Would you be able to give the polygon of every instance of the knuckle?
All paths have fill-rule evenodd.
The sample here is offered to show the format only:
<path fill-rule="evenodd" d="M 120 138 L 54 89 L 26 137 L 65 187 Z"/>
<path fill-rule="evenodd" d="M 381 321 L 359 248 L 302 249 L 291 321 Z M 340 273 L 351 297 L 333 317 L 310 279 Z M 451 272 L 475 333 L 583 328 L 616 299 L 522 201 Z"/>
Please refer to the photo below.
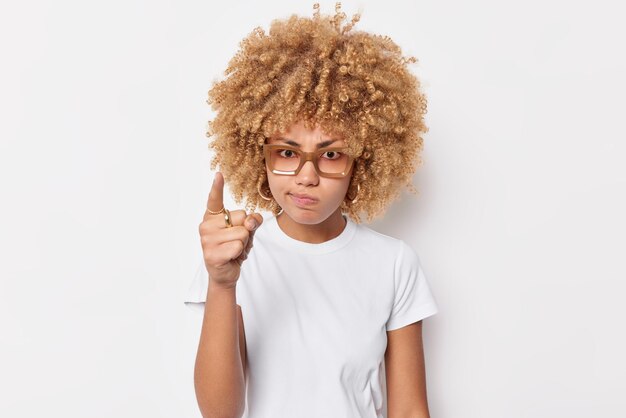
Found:
<path fill-rule="evenodd" d="M 215 233 L 211 231 L 203 231 L 200 235 L 202 243 L 203 242 L 210 243 L 214 241 L 215 239 Z"/>
<path fill-rule="evenodd" d="M 240 225 L 236 227 L 237 233 L 237 237 L 241 239 L 245 239 L 249 234 L 249 231 L 243 226 Z"/>
<path fill-rule="evenodd" d="M 208 219 L 204 221 L 198 226 L 200 233 L 206 233 L 212 229 L 213 229 L 213 225 L 211 221 Z"/>
<path fill-rule="evenodd" d="M 205 251 L 204 257 L 205 263 L 209 265 L 215 265 L 216 263 L 216 261 L 211 252 L 207 254 Z"/>

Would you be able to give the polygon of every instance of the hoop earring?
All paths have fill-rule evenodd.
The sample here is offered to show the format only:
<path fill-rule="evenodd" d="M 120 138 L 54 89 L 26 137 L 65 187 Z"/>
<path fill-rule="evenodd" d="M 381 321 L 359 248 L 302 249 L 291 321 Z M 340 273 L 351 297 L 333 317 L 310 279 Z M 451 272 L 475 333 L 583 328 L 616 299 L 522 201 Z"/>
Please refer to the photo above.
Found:
<path fill-rule="evenodd" d="M 265 197 L 262 193 L 260 189 L 260 183 L 257 188 L 259 194 L 264 200 L 268 200 L 269 201 L 274 200 L 271 198 Z M 280 215 L 283 211 L 283 210 L 282 206 L 281 209 L 279 213 L 276 216 Z"/>
<path fill-rule="evenodd" d="M 264 200 L 268 200 L 269 201 L 273 199 L 271 198 L 265 197 L 262 193 L 260 189 L 260 185 L 261 187 L 260 183 L 257 188 L 259 194 Z"/>
<path fill-rule="evenodd" d="M 354 204 L 358 199 L 358 194 L 360 190 L 360 184 L 357 184 L 357 190 L 355 198 L 351 200 L 351 204 Z"/>

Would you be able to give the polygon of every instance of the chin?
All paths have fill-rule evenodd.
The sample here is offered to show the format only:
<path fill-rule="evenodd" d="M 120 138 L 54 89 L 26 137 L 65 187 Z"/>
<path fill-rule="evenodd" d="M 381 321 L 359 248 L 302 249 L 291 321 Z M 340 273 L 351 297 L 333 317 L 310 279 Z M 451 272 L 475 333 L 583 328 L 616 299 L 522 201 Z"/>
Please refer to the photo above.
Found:
<path fill-rule="evenodd" d="M 312 225 L 317 224 L 323 221 L 322 217 L 317 211 L 301 209 L 302 208 L 291 208 L 288 210 L 284 210 L 285 214 L 290 217 L 289 218 L 298 223 Z"/>
<path fill-rule="evenodd" d="M 324 210 L 320 208 L 305 209 L 295 206 L 281 206 L 285 214 L 291 219 L 295 222 L 300 224 L 313 225 L 320 224 L 331 216 L 334 211 L 335 210 L 331 210 L 328 214 L 324 214 Z"/>

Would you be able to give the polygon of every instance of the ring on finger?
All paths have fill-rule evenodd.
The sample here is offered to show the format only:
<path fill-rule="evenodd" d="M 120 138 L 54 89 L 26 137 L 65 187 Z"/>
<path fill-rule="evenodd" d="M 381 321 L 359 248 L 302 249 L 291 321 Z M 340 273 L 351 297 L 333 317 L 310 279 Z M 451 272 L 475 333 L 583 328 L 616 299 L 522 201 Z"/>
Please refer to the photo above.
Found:
<path fill-rule="evenodd" d="M 214 212 L 207 208 L 207 212 L 212 215 L 216 215 L 221 213 L 224 212 L 225 208 L 223 205 L 222 207 L 219 211 L 215 212 Z"/>
<path fill-rule="evenodd" d="M 224 212 L 225 222 L 227 228 L 229 228 L 233 226 L 231 220 L 230 211 L 227 209 L 223 208 Z"/>

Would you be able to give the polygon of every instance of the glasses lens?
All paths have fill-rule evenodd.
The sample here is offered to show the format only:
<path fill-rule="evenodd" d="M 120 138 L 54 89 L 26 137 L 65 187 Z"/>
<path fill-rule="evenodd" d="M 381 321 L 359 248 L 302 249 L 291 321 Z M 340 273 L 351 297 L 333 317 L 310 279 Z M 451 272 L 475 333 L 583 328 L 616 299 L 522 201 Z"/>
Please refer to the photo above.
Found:
<path fill-rule="evenodd" d="M 348 155 L 342 152 L 338 151 L 326 151 L 319 155 L 317 161 L 319 169 L 322 173 L 335 174 L 343 172 L 347 169 Z"/>
<path fill-rule="evenodd" d="M 272 148 L 270 151 L 270 165 L 273 170 L 284 171 L 286 172 L 295 171 L 299 165 L 300 157 L 296 151 L 290 149 L 276 148 Z"/>
<path fill-rule="evenodd" d="M 343 152 L 334 150 L 329 150 L 319 153 L 317 159 L 317 163 L 321 173 L 330 174 L 336 174 L 344 172 L 347 168 L 349 158 L 347 154 Z M 300 153 L 292 149 L 277 148 L 273 148 L 270 152 L 270 161 L 272 169 L 287 172 L 294 172 L 299 167 L 301 158 Z"/>

